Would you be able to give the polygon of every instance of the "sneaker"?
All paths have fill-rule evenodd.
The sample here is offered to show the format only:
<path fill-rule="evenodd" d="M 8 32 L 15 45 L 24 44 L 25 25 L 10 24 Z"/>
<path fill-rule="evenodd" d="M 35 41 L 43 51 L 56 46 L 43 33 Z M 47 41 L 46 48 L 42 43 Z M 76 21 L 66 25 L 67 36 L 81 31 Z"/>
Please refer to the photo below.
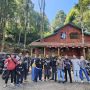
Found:
<path fill-rule="evenodd" d="M 7 85 L 6 83 L 3 87 L 5 87 L 3 88 L 7 87 Z"/>
<path fill-rule="evenodd" d="M 63 85 L 65 82 L 66 81 L 62 81 Z"/>
<path fill-rule="evenodd" d="M 20 87 L 23 87 L 23 84 L 20 84 Z"/>
<path fill-rule="evenodd" d="M 12 83 L 9 85 L 14 86 L 16 86 Z"/>
<path fill-rule="evenodd" d="M 19 85 L 21 84 L 16 84 L 17 87 L 21 86 Z"/>
<path fill-rule="evenodd" d="M 84 83 L 83 79 L 81 82 L 82 83 Z"/>
<path fill-rule="evenodd" d="M 61 81 L 58 81 L 58 83 L 61 83 Z"/>
<path fill-rule="evenodd" d="M 87 82 L 90 84 L 90 81 Z"/>

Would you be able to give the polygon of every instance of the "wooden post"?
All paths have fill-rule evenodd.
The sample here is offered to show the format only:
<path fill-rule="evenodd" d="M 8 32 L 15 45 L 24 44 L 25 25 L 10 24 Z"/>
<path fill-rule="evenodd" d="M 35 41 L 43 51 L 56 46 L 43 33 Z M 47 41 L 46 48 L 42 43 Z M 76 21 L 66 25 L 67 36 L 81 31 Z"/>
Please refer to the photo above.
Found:
<path fill-rule="evenodd" d="M 33 55 L 33 48 L 31 46 L 31 58 Z"/>
<path fill-rule="evenodd" d="M 84 46 L 83 49 L 83 56 L 86 57 L 85 50 Z"/>
<path fill-rule="evenodd" d="M 44 58 L 46 54 L 46 48 L 44 46 Z"/>
<path fill-rule="evenodd" d="M 58 57 L 60 54 L 60 48 L 58 46 Z"/>

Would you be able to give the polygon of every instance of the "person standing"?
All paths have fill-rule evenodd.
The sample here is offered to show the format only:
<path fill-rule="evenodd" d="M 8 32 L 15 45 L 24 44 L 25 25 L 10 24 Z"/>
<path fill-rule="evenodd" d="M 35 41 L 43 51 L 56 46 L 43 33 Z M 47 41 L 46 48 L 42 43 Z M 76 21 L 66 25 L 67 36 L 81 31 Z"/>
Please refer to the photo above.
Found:
<path fill-rule="evenodd" d="M 17 77 L 16 82 L 17 86 L 21 85 L 23 82 L 24 69 L 24 68 L 23 64 L 21 60 L 20 61 L 19 59 L 18 64 L 16 68 L 16 74 L 17 72 L 16 77 Z"/>
<path fill-rule="evenodd" d="M 57 78 L 57 74 L 56 61 L 57 60 L 56 57 L 53 55 L 52 55 L 50 64 L 52 71 L 52 76 L 51 80 L 55 80 L 55 83 Z"/>
<path fill-rule="evenodd" d="M 79 82 L 80 81 L 79 74 L 80 68 L 79 63 L 80 65 L 80 60 L 74 55 L 73 54 L 73 59 L 71 60 L 73 69 L 74 76 L 74 80 L 75 82 Z"/>
<path fill-rule="evenodd" d="M 35 61 L 36 63 L 37 56 L 35 54 L 35 57 L 31 59 L 31 80 L 34 81 L 35 79 L 35 70 L 36 66 Z"/>
<path fill-rule="evenodd" d="M 49 59 L 48 54 L 45 59 L 44 66 L 44 81 L 47 81 L 45 80 L 50 78 L 50 57 Z"/>
<path fill-rule="evenodd" d="M 11 84 L 13 87 L 15 83 L 16 85 L 16 74 L 15 76 L 16 72 L 17 60 L 16 60 L 14 55 L 12 53 L 11 56 L 5 60 L 4 64 L 7 64 L 6 68 L 7 66 L 7 73 L 5 81 L 5 83 L 4 87 L 7 87 L 8 80 L 10 75 L 11 75 Z"/>
<path fill-rule="evenodd" d="M 38 76 L 39 78 L 40 66 L 40 62 L 39 58 L 36 58 L 35 63 L 36 67 L 35 68 L 35 80 L 33 81 L 37 82 Z"/>
<path fill-rule="evenodd" d="M 44 64 L 43 60 L 41 56 L 39 56 L 39 80 L 43 81 L 42 80 L 42 76 L 43 64 Z"/>
<path fill-rule="evenodd" d="M 70 83 L 72 83 L 71 71 L 71 67 L 72 63 L 70 59 L 69 60 L 67 55 L 65 56 L 64 65 L 65 77 L 65 82 L 67 82 L 67 72 L 68 72 L 70 80 Z"/>
<path fill-rule="evenodd" d="M 85 67 L 86 67 L 87 62 L 84 57 L 85 56 L 81 56 L 80 59 L 80 77 L 82 84 L 84 82 L 83 79 L 84 81 L 83 73 L 84 73 L 88 82 L 90 83 L 90 79 L 87 72 Z"/>
<path fill-rule="evenodd" d="M 57 60 L 57 72 L 58 80 L 59 84 L 61 81 L 60 80 L 60 76 L 62 79 L 63 84 L 64 82 L 64 65 L 63 58 L 62 58 L 59 56 Z"/>
<path fill-rule="evenodd" d="M 27 81 L 27 77 L 29 70 L 30 65 L 30 61 L 29 54 L 27 53 L 24 58 L 23 60 L 24 70 L 24 81 L 26 82 Z"/>

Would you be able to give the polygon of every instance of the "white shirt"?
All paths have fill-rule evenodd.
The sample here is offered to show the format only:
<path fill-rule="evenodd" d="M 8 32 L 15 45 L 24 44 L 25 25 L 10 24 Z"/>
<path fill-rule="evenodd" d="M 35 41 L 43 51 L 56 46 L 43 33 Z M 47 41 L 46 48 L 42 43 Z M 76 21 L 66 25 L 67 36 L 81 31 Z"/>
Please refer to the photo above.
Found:
<path fill-rule="evenodd" d="M 80 70 L 80 65 L 79 67 L 80 63 L 80 60 L 76 58 L 77 59 L 72 59 L 71 61 L 73 65 L 73 70 Z"/>

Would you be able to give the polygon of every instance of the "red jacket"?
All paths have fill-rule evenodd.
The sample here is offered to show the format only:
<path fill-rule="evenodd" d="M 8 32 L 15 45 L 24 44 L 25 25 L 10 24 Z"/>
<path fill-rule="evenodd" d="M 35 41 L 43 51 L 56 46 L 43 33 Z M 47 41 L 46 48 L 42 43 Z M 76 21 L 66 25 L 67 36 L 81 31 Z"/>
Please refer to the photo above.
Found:
<path fill-rule="evenodd" d="M 11 60 L 13 59 L 10 58 L 6 59 L 4 63 L 7 64 L 7 70 L 14 70 L 15 69 L 17 64 L 17 60 L 15 59 Z"/>

